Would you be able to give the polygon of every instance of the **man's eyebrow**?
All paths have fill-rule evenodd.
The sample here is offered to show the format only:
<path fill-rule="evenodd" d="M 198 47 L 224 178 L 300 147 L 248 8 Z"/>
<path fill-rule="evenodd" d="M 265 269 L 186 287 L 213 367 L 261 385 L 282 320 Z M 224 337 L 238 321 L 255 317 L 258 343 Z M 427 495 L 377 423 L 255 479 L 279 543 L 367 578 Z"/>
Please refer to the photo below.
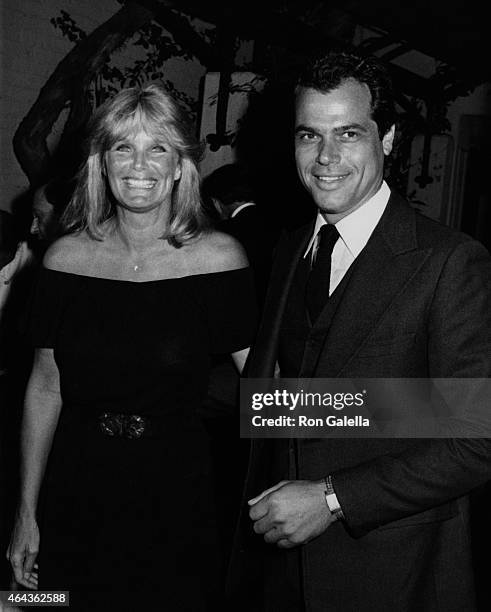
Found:
<path fill-rule="evenodd" d="M 317 133 L 317 131 L 315 129 L 315 128 L 302 124 L 301 124 L 295 127 L 295 134 L 299 132 L 308 132 Z"/>
<path fill-rule="evenodd" d="M 356 123 L 345 125 L 334 128 L 335 133 L 340 133 L 352 130 L 356 130 L 364 132 L 367 132 L 368 130 L 367 126 L 362 124 Z"/>
<path fill-rule="evenodd" d="M 357 123 L 348 124 L 336 127 L 332 130 L 337 134 L 352 130 L 356 130 L 365 133 L 369 131 L 368 125 Z M 295 134 L 302 132 L 309 132 L 317 134 L 318 130 L 314 127 L 303 124 L 299 124 L 299 125 L 295 127 Z"/>

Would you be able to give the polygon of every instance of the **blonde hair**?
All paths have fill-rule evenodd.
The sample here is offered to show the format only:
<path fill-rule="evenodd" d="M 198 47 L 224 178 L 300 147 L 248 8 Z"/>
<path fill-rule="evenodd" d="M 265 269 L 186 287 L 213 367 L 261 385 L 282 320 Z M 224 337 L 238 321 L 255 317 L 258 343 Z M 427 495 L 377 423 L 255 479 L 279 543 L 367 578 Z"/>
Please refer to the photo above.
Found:
<path fill-rule="evenodd" d="M 103 240 L 102 224 L 115 215 L 115 205 L 109 196 L 107 181 L 104 174 L 104 155 L 117 141 L 138 129 L 142 129 L 156 138 L 161 138 L 178 152 L 181 169 L 181 178 L 175 183 L 171 201 L 171 208 L 168 227 L 163 237 L 177 247 L 200 233 L 205 224 L 200 195 L 200 179 L 197 165 L 202 156 L 202 147 L 193 136 L 181 109 L 172 97 L 159 85 L 153 83 L 142 88 L 131 88 L 123 89 L 97 109 L 88 123 L 85 160 L 78 174 L 78 179 L 73 196 L 61 219 L 61 224 L 65 233 L 85 230 L 95 239 Z"/>

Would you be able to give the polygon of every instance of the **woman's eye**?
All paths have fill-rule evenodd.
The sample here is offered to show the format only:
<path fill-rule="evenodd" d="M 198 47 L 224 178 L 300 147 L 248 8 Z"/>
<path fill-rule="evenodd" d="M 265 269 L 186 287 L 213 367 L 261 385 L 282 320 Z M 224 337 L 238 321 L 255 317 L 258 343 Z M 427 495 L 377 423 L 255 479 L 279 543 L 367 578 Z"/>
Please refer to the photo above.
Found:
<path fill-rule="evenodd" d="M 166 148 L 162 145 L 154 145 L 152 149 L 153 152 L 162 153 L 166 151 Z"/>
<path fill-rule="evenodd" d="M 119 144 L 115 146 L 114 150 L 120 152 L 129 152 L 130 150 L 130 149 L 129 145 L 125 144 Z"/>

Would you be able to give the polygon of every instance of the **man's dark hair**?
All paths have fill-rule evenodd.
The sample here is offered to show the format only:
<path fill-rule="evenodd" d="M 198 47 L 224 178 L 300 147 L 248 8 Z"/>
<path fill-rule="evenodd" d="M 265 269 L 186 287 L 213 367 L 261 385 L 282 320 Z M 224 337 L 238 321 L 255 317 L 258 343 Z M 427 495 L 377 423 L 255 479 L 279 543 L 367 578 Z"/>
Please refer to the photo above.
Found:
<path fill-rule="evenodd" d="M 351 78 L 368 86 L 371 94 L 372 118 L 377 125 L 380 138 L 384 136 L 395 122 L 396 117 L 392 81 L 386 65 L 373 56 L 363 57 L 352 53 L 332 51 L 311 59 L 300 74 L 297 81 L 296 94 L 302 88 L 311 88 L 323 93 L 327 93 L 338 87 L 347 79 Z"/>
<path fill-rule="evenodd" d="M 61 214 L 68 204 L 72 197 L 75 186 L 75 180 L 56 177 L 52 179 L 44 185 L 44 194 L 47 200 L 54 208 L 57 214 Z"/>
<path fill-rule="evenodd" d="M 252 179 L 247 169 L 239 163 L 231 163 L 220 167 L 215 170 L 203 180 L 202 186 L 205 197 L 213 197 L 218 199 L 223 205 L 227 206 L 239 202 L 244 202 L 251 201 L 255 199 Z"/>

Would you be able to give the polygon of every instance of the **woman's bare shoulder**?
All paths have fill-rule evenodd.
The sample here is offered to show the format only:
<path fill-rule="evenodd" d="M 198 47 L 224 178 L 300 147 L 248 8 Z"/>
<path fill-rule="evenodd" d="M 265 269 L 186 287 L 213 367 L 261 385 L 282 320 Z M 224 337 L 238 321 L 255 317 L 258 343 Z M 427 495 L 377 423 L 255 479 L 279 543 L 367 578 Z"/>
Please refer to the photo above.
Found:
<path fill-rule="evenodd" d="M 197 246 L 198 255 L 200 260 L 206 268 L 206 272 L 217 272 L 243 268 L 248 266 L 248 261 L 243 247 L 235 238 L 225 233 L 213 230 L 209 230 L 201 236 Z"/>
<path fill-rule="evenodd" d="M 57 271 L 81 274 L 85 273 L 91 254 L 97 241 L 89 237 L 85 232 L 82 232 L 61 237 L 51 244 L 44 256 L 43 263 L 44 267 Z"/>

